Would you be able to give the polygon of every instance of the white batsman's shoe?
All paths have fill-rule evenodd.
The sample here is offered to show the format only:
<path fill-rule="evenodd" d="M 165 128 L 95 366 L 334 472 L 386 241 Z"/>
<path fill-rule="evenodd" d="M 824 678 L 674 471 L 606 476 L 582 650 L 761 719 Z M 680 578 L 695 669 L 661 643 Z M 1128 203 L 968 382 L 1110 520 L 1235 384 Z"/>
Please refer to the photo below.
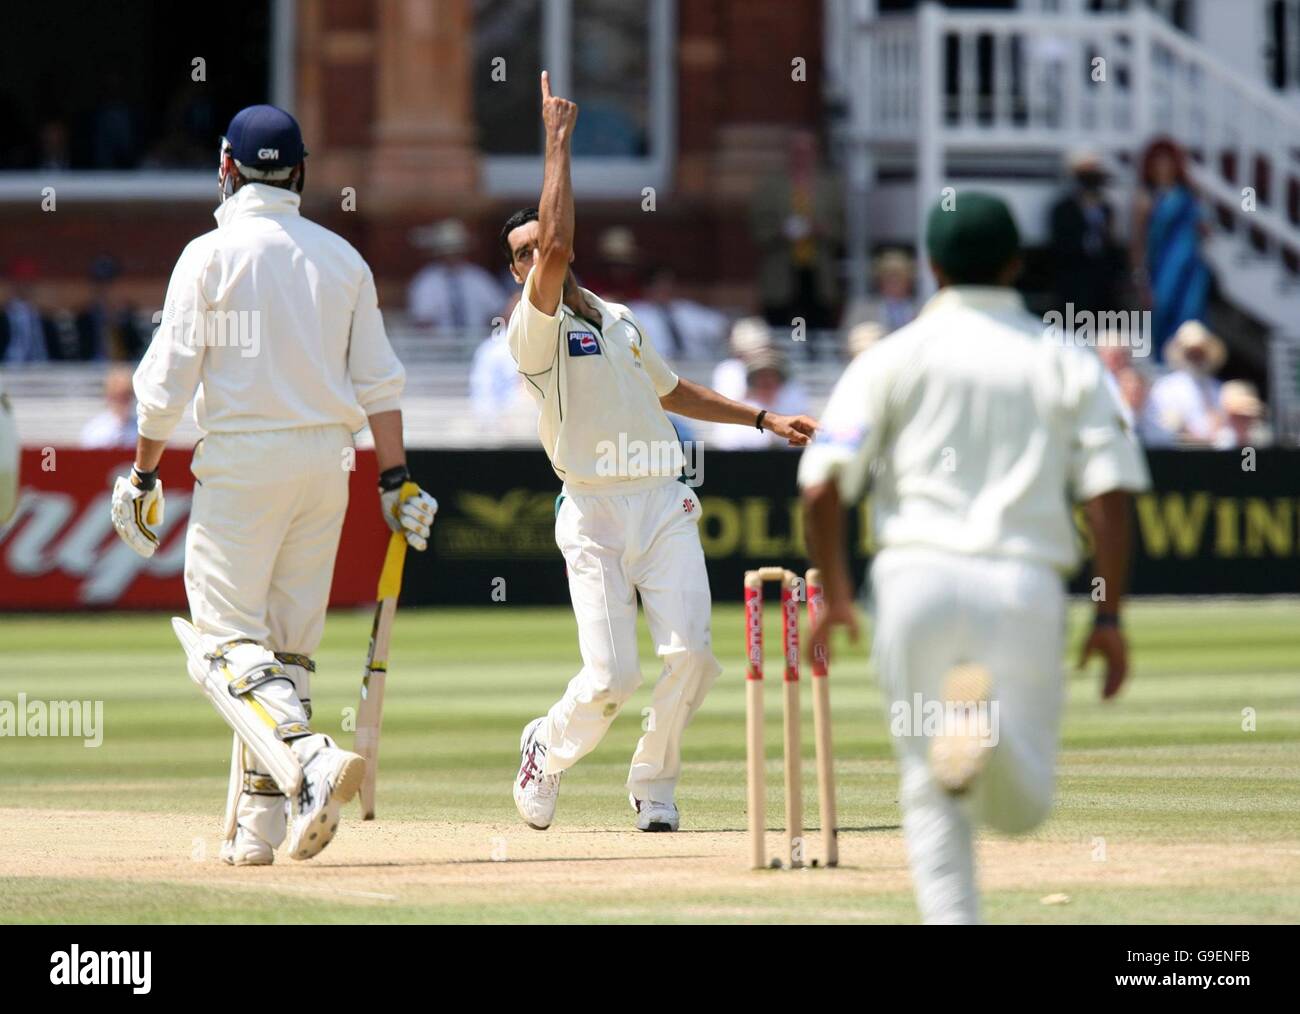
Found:
<path fill-rule="evenodd" d="M 337 831 L 342 805 L 350 801 L 360 788 L 365 768 L 364 759 L 358 755 L 338 748 L 328 736 L 318 734 L 301 741 L 304 745 L 295 750 L 303 764 L 303 782 L 296 803 L 288 844 L 290 858 L 303 861 L 314 857 L 328 845 Z"/>
<path fill-rule="evenodd" d="M 944 709 L 942 733 L 930 740 L 929 761 L 932 773 L 941 786 L 952 795 L 964 794 L 987 765 L 994 746 L 988 741 L 988 729 L 983 719 L 988 717 L 992 682 L 989 672 L 982 665 L 962 664 L 954 667 L 946 674 L 942 690 Z"/>
<path fill-rule="evenodd" d="M 680 825 L 680 814 L 676 805 L 670 802 L 642 801 L 629 793 L 629 800 L 637 816 L 637 828 L 645 832 L 676 832 Z"/>
<path fill-rule="evenodd" d="M 540 741 L 539 734 L 545 718 L 537 718 L 524 727 L 520 744 L 521 760 L 513 791 L 514 799 L 518 810 L 527 825 L 537 830 L 546 830 L 553 820 L 558 798 L 558 791 L 561 774 L 547 775 L 543 774 L 548 746 Z"/>
<path fill-rule="evenodd" d="M 274 860 L 274 851 L 272 846 L 241 825 L 236 828 L 235 838 L 222 843 L 219 856 L 222 861 L 230 865 L 239 866 L 262 866 L 271 865 Z"/>

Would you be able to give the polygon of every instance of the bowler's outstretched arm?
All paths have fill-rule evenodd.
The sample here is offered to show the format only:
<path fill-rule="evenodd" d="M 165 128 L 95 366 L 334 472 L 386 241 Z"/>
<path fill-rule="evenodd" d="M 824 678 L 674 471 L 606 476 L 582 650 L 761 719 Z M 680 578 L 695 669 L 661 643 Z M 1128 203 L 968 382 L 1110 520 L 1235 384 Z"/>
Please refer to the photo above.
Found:
<path fill-rule="evenodd" d="M 572 259 L 575 215 L 571 180 L 570 143 L 578 112 L 577 104 L 551 94 L 548 71 L 541 73 L 542 109 L 545 132 L 545 157 L 543 187 L 538 208 L 539 235 L 533 282 L 529 296 L 533 305 L 547 315 L 553 315 L 559 306 L 569 265 Z"/>

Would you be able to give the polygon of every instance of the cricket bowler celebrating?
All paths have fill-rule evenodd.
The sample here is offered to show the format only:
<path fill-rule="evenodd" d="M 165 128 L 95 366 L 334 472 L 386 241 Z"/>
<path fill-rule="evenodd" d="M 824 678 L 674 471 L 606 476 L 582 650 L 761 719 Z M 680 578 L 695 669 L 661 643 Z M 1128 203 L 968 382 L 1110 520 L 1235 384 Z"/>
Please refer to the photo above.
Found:
<path fill-rule="evenodd" d="M 701 420 L 759 426 L 803 446 L 816 429 L 813 419 L 757 411 L 673 374 L 627 309 L 578 286 L 572 271 L 574 223 L 569 146 L 578 111 L 574 103 L 551 95 L 546 71 L 541 76 L 546 165 L 539 208 L 519 211 L 506 222 L 500 237 L 522 295 L 508 325 L 508 346 L 540 411 L 539 437 L 563 486 L 556 517 L 556 541 L 565 559 L 584 665 L 549 713 L 524 727 L 514 797 L 523 820 L 538 830 L 552 824 L 561 774 L 594 748 L 642 680 L 637 656 L 636 599 L 640 596 L 662 669 L 626 784 L 642 831 L 676 831 L 680 821 L 675 799 L 683 731 L 721 669 L 710 646 L 710 590 L 698 530 L 700 503 L 694 491 L 680 482 L 681 458 L 677 435 L 665 411 Z M 632 448 L 623 462 L 616 452 Z M 672 447 L 676 455 L 654 453 Z"/>
<path fill-rule="evenodd" d="M 186 543 L 185 582 L 193 624 L 173 621 L 189 656 L 189 671 L 236 733 L 221 858 L 234 865 L 269 865 L 285 836 L 290 801 L 289 856 L 310 859 L 334 838 L 342 805 L 358 791 L 365 761 L 309 728 L 311 657 L 321 638 L 339 538 L 347 503 L 354 434 L 370 423 L 380 470 L 380 505 L 385 523 L 423 551 L 438 505 L 407 480 L 399 403 L 405 375 L 386 337 L 370 268 L 351 244 L 299 214 L 307 153 L 295 118 L 273 105 L 245 108 L 232 119 L 220 150 L 218 227 L 188 244 L 172 273 L 160 327 L 135 375 L 140 434 L 132 474 L 115 483 L 112 522 L 124 541 L 146 558 L 154 553 L 163 519 L 163 492 L 156 473 L 166 442 L 195 393 L 195 419 L 203 435 L 191 458 L 195 484 Z"/>
<path fill-rule="evenodd" d="M 1102 697 L 1114 697 L 1127 674 L 1127 649 L 1119 621 L 1129 562 L 1129 492 L 1147 488 L 1146 466 L 1094 351 L 1050 335 L 1010 286 L 1019 269 L 1018 232 L 1007 206 L 992 196 L 958 193 L 954 210 L 935 207 L 927 222 L 926 243 L 939 290 L 916 320 L 855 358 L 838 383 L 825 410 L 818 437 L 799 463 L 811 557 L 823 573 L 828 612 L 813 632 L 814 650 L 824 650 L 831 625 L 844 625 L 857 637 L 842 508 L 862 498 L 871 475 L 877 553 L 871 570 L 874 656 L 885 692 L 900 773 L 904 832 L 920 912 L 927 923 L 967 923 L 979 920 L 971 832 L 977 821 L 1011 834 L 1035 828 L 1050 811 L 1064 687 L 1062 667 L 1065 621 L 1064 576 L 1079 562 L 1070 501 L 1082 502 L 1091 532 L 1101 595 L 1079 664 L 1100 653 L 1107 665 Z"/>

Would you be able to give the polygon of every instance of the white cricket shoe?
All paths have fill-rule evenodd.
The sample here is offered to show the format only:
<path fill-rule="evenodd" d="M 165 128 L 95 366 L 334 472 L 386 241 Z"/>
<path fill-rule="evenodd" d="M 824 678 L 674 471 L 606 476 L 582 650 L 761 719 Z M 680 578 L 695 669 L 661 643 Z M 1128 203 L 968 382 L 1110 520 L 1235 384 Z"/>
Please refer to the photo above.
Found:
<path fill-rule="evenodd" d="M 290 857 L 296 860 L 310 859 L 323 850 L 334 837 L 338 827 L 342 805 L 350 801 L 359 791 L 366 764 L 361 756 L 338 748 L 328 736 L 317 734 L 294 743 L 295 750 L 303 764 L 303 781 L 296 803 L 288 844 Z"/>
<path fill-rule="evenodd" d="M 629 800 L 637 816 L 637 828 L 645 832 L 676 832 L 680 825 L 680 813 L 674 802 L 641 801 L 629 793 Z"/>
<path fill-rule="evenodd" d="M 545 830 L 552 824 L 557 803 L 561 774 L 543 775 L 547 750 L 546 744 L 541 742 L 539 734 L 545 718 L 537 718 L 524 727 L 520 742 L 521 762 L 513 790 L 514 799 L 519 813 L 528 825 L 537 830 Z"/>
<path fill-rule="evenodd" d="M 238 866 L 270 866 L 274 860 L 274 851 L 271 845 L 243 826 L 238 825 L 234 839 L 223 842 L 219 854 L 220 859 L 229 865 Z"/>
<path fill-rule="evenodd" d="M 993 750 L 980 718 L 988 716 L 992 682 L 988 669 L 976 664 L 961 664 L 952 668 L 946 675 L 941 693 L 944 705 L 942 733 L 931 739 L 929 747 L 929 763 L 934 777 L 949 794 L 960 795 L 966 792 L 986 766 Z"/>

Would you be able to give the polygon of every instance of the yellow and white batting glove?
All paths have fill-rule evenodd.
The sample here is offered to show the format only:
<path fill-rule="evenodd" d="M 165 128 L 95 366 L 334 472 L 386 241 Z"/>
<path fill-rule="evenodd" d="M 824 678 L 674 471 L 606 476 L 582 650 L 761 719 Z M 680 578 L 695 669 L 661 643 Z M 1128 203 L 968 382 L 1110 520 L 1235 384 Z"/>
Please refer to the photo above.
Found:
<path fill-rule="evenodd" d="M 424 551 L 438 508 L 437 501 L 412 481 L 405 466 L 398 466 L 381 473 L 379 481 L 381 508 L 385 522 L 392 531 L 401 533 L 410 547 L 418 551 Z"/>
<path fill-rule="evenodd" d="M 138 554 L 147 558 L 153 555 L 159 544 L 158 532 L 164 521 L 164 500 L 162 483 L 157 477 L 157 471 L 144 473 L 133 467 L 130 477 L 117 477 L 114 487 L 111 510 L 112 523 L 119 536 Z"/>

